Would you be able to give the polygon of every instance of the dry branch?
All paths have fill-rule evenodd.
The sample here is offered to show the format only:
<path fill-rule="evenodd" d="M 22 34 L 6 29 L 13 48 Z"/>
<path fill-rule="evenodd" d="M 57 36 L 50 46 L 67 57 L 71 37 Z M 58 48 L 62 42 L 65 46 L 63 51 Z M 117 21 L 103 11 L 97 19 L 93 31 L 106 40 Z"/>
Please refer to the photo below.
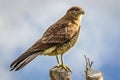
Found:
<path fill-rule="evenodd" d="M 93 61 L 89 61 L 91 60 L 87 57 L 85 56 L 87 55 L 84 55 L 86 63 L 86 71 L 85 72 L 86 76 L 86 80 L 103 80 L 103 76 L 101 72 L 93 69 L 92 68 Z"/>

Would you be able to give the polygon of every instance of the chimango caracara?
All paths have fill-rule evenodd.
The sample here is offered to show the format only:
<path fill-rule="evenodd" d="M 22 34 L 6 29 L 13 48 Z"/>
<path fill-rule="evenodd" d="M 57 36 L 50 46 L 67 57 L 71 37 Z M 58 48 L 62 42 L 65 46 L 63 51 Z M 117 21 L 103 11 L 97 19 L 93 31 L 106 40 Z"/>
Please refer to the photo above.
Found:
<path fill-rule="evenodd" d="M 75 7 L 71 7 L 62 18 L 55 23 L 56 24 L 51 25 L 43 35 L 41 39 L 40 39 L 31 47 L 24 53 L 20 56 L 10 65 L 11 71 L 14 70 L 16 71 L 22 68 L 36 57 L 39 55 L 45 55 L 52 56 L 56 56 L 57 62 L 58 62 L 58 66 L 61 66 L 65 68 L 63 61 L 63 54 L 67 52 L 70 48 L 74 46 L 77 41 L 80 30 L 81 25 L 80 21 L 81 23 L 81 18 L 84 13 L 83 9 L 77 6 L 73 6 Z M 59 54 L 61 57 L 61 64 L 58 57 L 58 56 Z"/>

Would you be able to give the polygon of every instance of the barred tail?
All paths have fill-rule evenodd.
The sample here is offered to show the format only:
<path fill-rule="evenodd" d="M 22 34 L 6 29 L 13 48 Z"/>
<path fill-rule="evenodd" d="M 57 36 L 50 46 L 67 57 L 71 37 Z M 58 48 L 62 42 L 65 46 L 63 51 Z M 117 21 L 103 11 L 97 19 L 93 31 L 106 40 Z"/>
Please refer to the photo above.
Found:
<path fill-rule="evenodd" d="M 10 68 L 10 71 L 15 70 L 16 71 L 22 68 L 36 57 L 39 55 L 37 53 L 31 54 L 30 55 L 25 53 L 23 54 L 14 61 L 10 66 L 11 70 Z"/>

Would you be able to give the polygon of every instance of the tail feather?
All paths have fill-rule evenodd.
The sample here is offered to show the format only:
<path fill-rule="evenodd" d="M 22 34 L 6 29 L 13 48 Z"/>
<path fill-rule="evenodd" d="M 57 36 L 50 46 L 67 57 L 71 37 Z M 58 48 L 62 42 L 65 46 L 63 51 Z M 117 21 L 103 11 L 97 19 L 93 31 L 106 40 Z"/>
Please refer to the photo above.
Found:
<path fill-rule="evenodd" d="M 10 71 L 15 70 L 16 71 L 22 68 L 36 57 L 39 55 L 36 53 L 30 55 L 26 55 L 24 52 L 24 54 L 17 58 L 10 66 L 11 70 L 10 68 Z"/>

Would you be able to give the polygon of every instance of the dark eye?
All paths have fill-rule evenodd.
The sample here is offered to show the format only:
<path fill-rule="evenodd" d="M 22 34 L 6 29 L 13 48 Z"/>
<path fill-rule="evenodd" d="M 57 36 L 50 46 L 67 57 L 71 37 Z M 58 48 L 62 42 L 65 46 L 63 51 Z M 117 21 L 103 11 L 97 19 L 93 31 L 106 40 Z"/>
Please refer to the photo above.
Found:
<path fill-rule="evenodd" d="M 78 11 L 78 9 L 77 8 L 73 8 L 70 10 L 74 11 Z"/>
<path fill-rule="evenodd" d="M 76 7 L 73 7 L 69 9 L 68 12 L 78 12 L 80 9 Z"/>

